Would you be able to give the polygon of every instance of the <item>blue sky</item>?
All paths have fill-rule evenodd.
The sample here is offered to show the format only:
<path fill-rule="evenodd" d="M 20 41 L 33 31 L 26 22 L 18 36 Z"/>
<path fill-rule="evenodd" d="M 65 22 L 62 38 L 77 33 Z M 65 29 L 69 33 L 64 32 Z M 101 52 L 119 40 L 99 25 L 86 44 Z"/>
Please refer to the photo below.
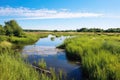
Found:
<path fill-rule="evenodd" d="M 4 25 L 4 21 L 8 21 L 12 19 L 18 20 L 17 21 L 23 29 L 29 29 L 54 30 L 56 29 L 61 30 L 72 29 L 76 29 L 84 27 L 89 28 L 101 28 L 105 29 L 110 28 L 120 28 L 120 4 L 120 0 L 0 0 L 0 24 Z"/>

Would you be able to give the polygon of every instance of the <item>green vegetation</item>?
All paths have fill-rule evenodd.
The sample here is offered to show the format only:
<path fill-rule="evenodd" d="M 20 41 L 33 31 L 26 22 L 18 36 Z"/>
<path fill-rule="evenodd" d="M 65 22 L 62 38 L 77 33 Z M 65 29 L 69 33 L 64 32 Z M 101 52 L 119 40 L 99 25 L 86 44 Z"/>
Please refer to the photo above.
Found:
<path fill-rule="evenodd" d="M 37 40 L 38 40 L 39 37 L 42 37 L 47 35 L 48 34 L 43 34 L 40 36 L 36 35 L 36 33 L 32 34 L 34 33 L 25 33 L 25 35 L 29 35 L 25 38 L 21 37 L 10 36 L 12 37 L 4 36 L 0 36 L 1 39 L 0 44 L 0 80 L 59 80 L 59 76 L 58 78 L 57 76 L 54 72 L 55 75 L 48 76 L 50 75 L 43 73 L 39 73 L 39 71 L 37 71 L 31 66 L 30 65 L 30 64 L 24 62 L 22 58 L 20 58 L 19 53 L 11 49 L 15 46 L 14 45 L 18 44 L 17 45 L 29 43 L 25 41 L 28 40 L 29 42 L 33 42 Z M 39 63 L 40 67 L 45 68 L 46 66 L 46 64 L 44 60 L 41 60 Z"/>
<path fill-rule="evenodd" d="M 10 20 L 10 21 L 5 22 L 5 26 L 0 25 L 0 41 L 6 41 L 16 44 L 30 44 L 36 41 L 41 37 L 44 37 L 48 35 L 48 33 L 42 34 L 44 33 L 40 34 L 42 33 L 34 33 L 36 32 L 32 33 L 27 32 L 29 33 L 27 33 L 23 32 L 22 28 L 20 27 L 18 23 L 14 20 Z"/>
<path fill-rule="evenodd" d="M 11 50 L 12 46 L 12 44 L 11 43 L 6 41 L 2 41 L 1 43 L 0 41 L 0 53 L 4 53 L 7 49 L 7 51 Z"/>
<path fill-rule="evenodd" d="M 77 60 L 82 63 L 83 74 L 87 79 L 92 80 L 120 80 L 120 35 L 83 35 L 85 36 L 81 35 L 83 36 L 79 36 L 71 38 L 65 40 L 64 44 L 62 44 L 62 47 L 65 48 L 66 52 L 67 52 L 66 55 L 67 55 L 69 59 L 73 60 Z"/>
<path fill-rule="evenodd" d="M 21 59 L 16 59 L 18 58 L 14 56 L 9 54 L 10 53 L 6 52 L 0 55 L 0 80 L 36 80 L 40 79 L 39 74 L 33 69 L 28 65 L 24 63 Z"/>
<path fill-rule="evenodd" d="M 4 35 L 5 33 L 5 31 L 2 25 L 0 25 L 0 35 Z"/>
<path fill-rule="evenodd" d="M 67 33 L 72 32 L 103 32 L 107 33 L 105 32 L 110 33 L 120 33 L 120 28 L 109 28 L 105 30 L 104 29 L 96 28 L 79 28 L 81 29 L 71 30 L 31 30 L 27 29 L 29 30 L 23 30 L 26 32 L 55 32 L 53 33 L 60 32 L 69 32 Z"/>
<path fill-rule="evenodd" d="M 51 37 L 51 41 L 54 41 L 55 39 L 55 37 Z"/>
<path fill-rule="evenodd" d="M 5 22 L 5 26 L 0 25 L 0 41 L 6 41 L 16 44 L 30 44 L 36 41 L 41 37 L 44 37 L 48 35 L 49 34 L 44 33 L 46 34 L 34 33 L 27 33 L 23 32 L 22 28 L 20 27 L 18 23 L 14 20 L 10 20 L 10 21 Z"/>
<path fill-rule="evenodd" d="M 5 29 L 5 34 L 11 36 L 11 35 L 18 36 L 22 36 L 23 30 L 22 29 L 15 20 L 11 20 L 7 22 L 5 22 L 4 31 Z"/>
<path fill-rule="evenodd" d="M 105 30 L 98 28 L 89 28 L 91 29 L 84 28 L 80 28 L 82 29 L 77 29 L 77 32 L 105 32 L 116 33 L 114 32 L 120 33 L 120 28 L 110 28 L 106 30 Z"/>
<path fill-rule="evenodd" d="M 38 71 L 37 71 L 31 66 L 23 61 L 18 54 L 17 52 L 17 55 L 13 55 L 12 50 L 10 51 L 12 53 L 9 53 L 9 51 L 5 50 L 7 51 L 3 53 L 0 55 L 0 80 L 60 80 L 60 78 L 56 76 L 55 72 L 52 70 L 50 71 L 52 72 L 51 76 L 44 73 L 38 73 Z"/>
<path fill-rule="evenodd" d="M 63 71 L 61 70 L 59 70 L 59 72 L 56 77 L 55 70 L 54 68 L 50 68 L 51 76 L 52 76 L 51 79 L 54 80 L 66 80 L 64 75 L 64 78 L 63 75 Z"/>
<path fill-rule="evenodd" d="M 45 63 L 44 59 L 40 59 L 42 60 L 39 60 L 38 65 L 40 68 L 45 69 L 46 69 L 47 65 L 46 67 L 46 61 Z"/>
<path fill-rule="evenodd" d="M 69 32 L 65 31 L 61 32 L 57 31 L 51 32 L 24 32 L 20 26 L 19 26 L 15 20 L 11 20 L 7 22 L 5 22 L 5 26 L 0 25 L 0 80 L 61 80 L 62 78 L 62 71 L 60 71 L 60 73 L 57 77 L 53 68 L 50 68 L 51 74 L 51 76 L 48 75 L 44 73 L 39 73 L 27 63 L 26 63 L 20 58 L 19 53 L 13 50 L 14 49 L 19 49 L 25 45 L 32 44 L 38 40 L 39 38 L 47 36 L 48 34 L 52 34 L 58 37 L 62 35 L 65 36 L 78 36 L 66 39 L 64 43 L 60 46 L 57 47 L 61 48 L 65 48 L 68 58 L 74 60 L 81 62 L 83 70 L 83 73 L 86 78 L 90 80 L 120 80 L 120 35 L 118 34 L 115 35 L 113 34 L 99 33 L 101 34 L 87 33 L 77 33 L 80 32 L 120 32 L 119 30 L 120 30 L 119 28 L 115 29 L 109 29 L 105 31 L 101 29 L 89 29 L 89 30 L 84 28 L 80 30 L 77 31 L 79 32 Z M 46 68 L 46 64 L 44 60 L 39 60 L 41 61 L 37 64 L 42 68 Z M 54 38 L 50 38 L 53 40 L 54 40 Z"/>
<path fill-rule="evenodd" d="M 5 22 L 5 26 L 0 25 L 0 80 L 59 80 L 59 78 L 56 78 L 56 75 L 50 77 L 50 76 L 44 73 L 40 73 L 33 68 L 30 64 L 24 62 L 20 56 L 18 52 L 16 52 L 16 49 L 20 49 L 20 47 L 17 47 L 22 45 L 23 48 L 24 45 L 31 44 L 32 44 L 38 40 L 39 38 L 44 37 L 48 35 L 48 33 L 39 33 L 31 32 L 33 33 L 27 32 L 27 33 L 22 31 L 21 26 L 20 28 L 16 21 L 12 20 L 11 20 L 7 22 Z M 40 65 L 44 68 L 46 63 L 43 61 L 41 61 Z"/>

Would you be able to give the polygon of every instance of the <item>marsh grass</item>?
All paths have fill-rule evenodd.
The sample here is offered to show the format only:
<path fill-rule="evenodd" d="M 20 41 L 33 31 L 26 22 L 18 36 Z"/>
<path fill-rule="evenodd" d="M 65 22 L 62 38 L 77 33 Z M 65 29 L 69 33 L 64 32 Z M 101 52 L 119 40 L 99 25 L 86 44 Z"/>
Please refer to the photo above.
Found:
<path fill-rule="evenodd" d="M 39 76 L 39 75 L 36 71 L 26 64 L 20 59 L 16 59 L 14 56 L 10 56 L 9 53 L 6 52 L 6 53 L 0 55 L 0 77 L 1 75 L 0 79 L 3 80 L 36 80 L 40 79 Z"/>
<path fill-rule="evenodd" d="M 70 38 L 66 39 L 63 45 L 62 43 L 62 46 L 66 49 L 67 55 L 70 59 L 77 60 L 82 63 L 83 73 L 83 74 L 87 79 L 92 80 L 120 80 L 120 39 L 120 35 L 103 35 L 85 34 L 81 34 L 81 36 Z M 34 69 L 27 63 L 26 63 L 21 59 L 19 55 L 16 55 L 19 53 L 16 53 L 12 50 L 10 49 L 14 46 L 13 45 L 23 44 L 22 45 L 32 44 L 36 41 L 41 37 L 44 37 L 48 35 L 49 33 L 44 34 L 42 33 L 25 33 L 24 36 L 20 37 L 10 36 L 0 36 L 0 80 L 61 80 L 62 72 L 59 73 L 61 74 L 57 76 L 54 69 L 51 68 L 50 70 L 52 74 L 52 76 L 50 77 L 46 74 L 39 73 Z M 59 34 L 53 33 L 58 36 L 63 35 L 75 35 L 76 34 L 71 33 L 70 34 L 66 33 L 57 33 Z M 47 64 L 43 61 L 39 64 L 41 65 L 42 63 L 42 67 L 45 67 L 46 65 Z M 76 35 L 80 35 L 77 32 Z"/>
<path fill-rule="evenodd" d="M 11 36 L 9 40 L 11 42 L 17 44 L 30 44 L 36 42 L 40 37 L 44 37 L 48 35 L 46 34 L 41 34 L 43 35 L 31 33 L 26 33 L 24 37 L 19 37 Z"/>
<path fill-rule="evenodd" d="M 7 41 L 4 41 L 0 42 L 0 53 L 2 53 L 6 51 L 7 49 L 7 51 L 11 49 L 12 47 L 12 43 L 11 43 Z"/>
<path fill-rule="evenodd" d="M 18 56 L 19 53 L 15 53 L 18 55 L 13 55 L 12 53 L 8 53 L 10 52 L 6 50 L 7 51 L 1 54 L 0 55 L 0 80 L 61 80 L 60 76 L 58 76 L 55 72 L 53 68 L 50 69 L 52 70 L 50 70 L 52 74 L 51 75 L 51 76 L 45 73 L 41 73 L 35 69 L 28 63 L 24 62 L 22 58 L 21 59 L 19 54 Z M 40 61 L 40 65 L 41 64 L 44 69 L 46 64 L 44 60 L 43 59 Z M 59 74 L 62 75 L 62 74 L 63 73 Z M 12 50 L 11 52 L 13 52 Z"/>
<path fill-rule="evenodd" d="M 16 45 L 25 45 L 33 43 L 39 39 L 40 37 L 44 37 L 48 35 L 49 34 L 42 34 L 36 33 L 38 34 L 29 33 L 25 33 L 25 35 L 21 37 L 9 36 L 0 36 L 0 80 L 59 80 L 59 78 L 55 76 L 57 75 L 54 73 L 55 75 L 51 77 L 50 78 L 47 74 L 41 73 L 40 73 L 37 71 L 29 64 L 24 61 L 23 60 L 20 56 L 19 53 L 18 53 L 14 50 L 12 50 L 15 44 Z M 41 62 L 45 64 L 45 62 L 43 61 Z M 45 65 L 42 65 L 42 67 L 45 67 Z"/>
<path fill-rule="evenodd" d="M 75 38 L 66 39 L 64 42 L 65 49 L 67 53 L 66 53 L 69 59 L 70 58 L 72 60 L 77 60 L 81 62 L 82 64 L 83 72 L 83 76 L 88 79 L 91 80 L 120 80 L 120 36 L 112 35 L 108 36 L 110 35 L 83 35 L 85 36 L 81 35 L 83 36 L 73 37 Z"/>
<path fill-rule="evenodd" d="M 9 37 L 4 35 L 0 35 L 0 42 L 5 41 L 7 41 Z"/>

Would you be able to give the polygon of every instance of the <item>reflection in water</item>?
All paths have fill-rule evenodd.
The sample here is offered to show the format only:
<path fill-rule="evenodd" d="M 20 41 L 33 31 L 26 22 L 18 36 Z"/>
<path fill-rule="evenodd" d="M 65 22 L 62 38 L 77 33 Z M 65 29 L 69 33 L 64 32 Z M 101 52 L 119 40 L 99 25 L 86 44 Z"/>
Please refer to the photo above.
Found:
<path fill-rule="evenodd" d="M 81 80 L 81 69 L 78 65 L 73 62 L 68 61 L 66 57 L 65 52 L 64 50 L 56 49 L 55 47 L 59 45 L 64 41 L 66 37 L 63 36 L 58 38 L 54 38 L 54 41 L 51 41 L 51 37 L 55 37 L 51 35 L 50 34 L 47 38 L 43 38 L 41 39 L 33 45 L 25 46 L 22 53 L 24 55 L 28 55 L 28 57 L 26 59 L 28 62 L 32 64 L 33 63 L 35 62 L 33 61 L 37 62 L 41 59 L 44 59 L 46 62 L 48 70 L 51 67 L 55 68 L 56 73 L 58 73 L 59 70 L 62 70 L 66 75 L 66 79 L 69 80 L 73 80 L 74 77 L 74 80 Z"/>

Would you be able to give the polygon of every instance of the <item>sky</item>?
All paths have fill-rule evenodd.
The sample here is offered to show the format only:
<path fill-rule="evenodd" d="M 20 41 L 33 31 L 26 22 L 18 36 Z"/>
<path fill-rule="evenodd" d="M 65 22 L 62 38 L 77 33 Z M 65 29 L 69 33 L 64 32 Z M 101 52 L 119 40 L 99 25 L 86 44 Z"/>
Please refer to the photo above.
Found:
<path fill-rule="evenodd" d="M 4 25 L 4 22 L 8 21 L 13 19 L 16 20 L 23 29 L 31 29 L 48 30 L 69 30 L 74 29 L 72 30 L 83 28 L 100 28 L 104 29 L 113 28 L 120 28 L 120 0 L 0 0 L 0 24 Z"/>

